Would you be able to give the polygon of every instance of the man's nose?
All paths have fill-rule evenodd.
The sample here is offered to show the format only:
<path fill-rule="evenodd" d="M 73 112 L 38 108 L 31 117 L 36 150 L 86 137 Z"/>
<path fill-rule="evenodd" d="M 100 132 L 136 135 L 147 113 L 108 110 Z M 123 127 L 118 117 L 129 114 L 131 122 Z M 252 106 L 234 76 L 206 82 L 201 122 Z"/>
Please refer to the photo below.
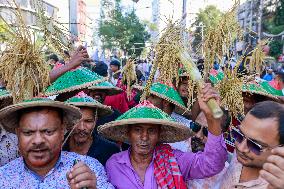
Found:
<path fill-rule="evenodd" d="M 247 139 L 243 139 L 243 141 L 237 145 L 239 151 L 242 152 L 248 153 L 250 151 L 247 145 Z"/>
<path fill-rule="evenodd" d="M 43 135 L 39 132 L 36 132 L 33 138 L 33 139 L 32 143 L 38 145 L 44 143 L 45 140 Z"/>

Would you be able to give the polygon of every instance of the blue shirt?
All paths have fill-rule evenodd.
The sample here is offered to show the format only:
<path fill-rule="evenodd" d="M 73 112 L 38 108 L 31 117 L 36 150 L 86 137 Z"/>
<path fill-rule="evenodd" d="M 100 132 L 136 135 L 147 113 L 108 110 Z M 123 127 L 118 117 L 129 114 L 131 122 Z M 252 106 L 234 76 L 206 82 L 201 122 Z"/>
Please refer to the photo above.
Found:
<path fill-rule="evenodd" d="M 50 170 L 48 174 L 44 178 L 38 175 L 26 167 L 22 157 L 18 158 L 14 160 L 2 167 L 0 167 L 0 188 L 11 189 L 65 189 L 70 188 L 66 177 L 67 171 L 68 173 L 73 166 L 74 160 L 82 161 L 96 174 L 97 182 L 97 189 L 113 189 L 114 187 L 108 182 L 106 174 L 104 168 L 97 160 L 87 156 L 83 156 L 72 152 L 62 152 L 60 157 L 54 168 Z"/>

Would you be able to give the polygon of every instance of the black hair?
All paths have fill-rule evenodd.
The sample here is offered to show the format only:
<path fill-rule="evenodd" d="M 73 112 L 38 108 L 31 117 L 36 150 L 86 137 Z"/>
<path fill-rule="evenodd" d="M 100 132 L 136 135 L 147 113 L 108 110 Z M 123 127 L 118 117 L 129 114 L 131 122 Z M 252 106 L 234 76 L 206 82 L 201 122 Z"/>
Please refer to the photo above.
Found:
<path fill-rule="evenodd" d="M 259 119 L 276 118 L 278 122 L 278 129 L 280 138 L 279 141 L 280 144 L 284 144 L 284 107 L 283 105 L 276 102 L 270 101 L 263 101 L 265 102 L 260 102 L 255 105 L 250 111 L 249 114 Z"/>

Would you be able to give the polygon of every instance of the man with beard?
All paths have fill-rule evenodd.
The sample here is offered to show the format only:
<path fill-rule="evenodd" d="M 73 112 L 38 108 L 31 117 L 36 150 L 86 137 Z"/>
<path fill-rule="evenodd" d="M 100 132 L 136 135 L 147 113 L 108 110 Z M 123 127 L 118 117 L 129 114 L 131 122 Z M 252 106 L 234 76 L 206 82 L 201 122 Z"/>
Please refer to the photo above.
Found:
<path fill-rule="evenodd" d="M 267 159 L 272 153 L 271 151 L 275 148 L 284 144 L 284 108 L 281 104 L 271 101 L 264 101 L 256 104 L 248 113 L 238 128 L 233 128 L 232 133 L 233 137 L 235 138 L 236 154 L 221 181 L 221 188 L 224 189 L 238 188 L 245 189 L 267 189 L 268 185 L 267 181 L 260 177 L 260 172 Z"/>
<path fill-rule="evenodd" d="M 97 189 L 114 188 L 107 180 L 103 166 L 96 160 L 86 156 L 82 156 L 72 152 L 62 152 L 61 149 L 64 138 L 65 129 L 72 129 L 75 123 L 81 116 L 79 110 L 75 107 L 66 104 L 61 102 L 57 102 L 46 98 L 33 98 L 35 99 L 25 101 L 21 103 L 12 105 L 5 108 L 0 111 L 0 119 L 4 128 L 8 131 L 16 133 L 18 138 L 20 154 L 23 156 L 14 160 L 0 168 L 0 188 L 19 188 L 24 189 L 47 188 L 51 189 L 64 188 L 78 189 L 80 188 Z"/>
<path fill-rule="evenodd" d="M 92 130 L 96 129 L 95 128 L 97 117 L 108 115 L 112 113 L 110 107 L 103 105 L 92 98 L 88 96 L 83 92 L 80 93 L 73 97 L 67 100 L 66 103 L 79 107 L 82 114 L 82 118 L 80 120 L 76 125 L 74 130 L 70 132 L 70 137 L 65 145 L 64 144 L 63 150 L 68 151 L 75 152 L 82 155 L 87 155 L 96 159 L 104 166 L 106 162 L 113 154 L 120 152 L 119 148 L 116 144 L 109 141 L 105 139 Z"/>

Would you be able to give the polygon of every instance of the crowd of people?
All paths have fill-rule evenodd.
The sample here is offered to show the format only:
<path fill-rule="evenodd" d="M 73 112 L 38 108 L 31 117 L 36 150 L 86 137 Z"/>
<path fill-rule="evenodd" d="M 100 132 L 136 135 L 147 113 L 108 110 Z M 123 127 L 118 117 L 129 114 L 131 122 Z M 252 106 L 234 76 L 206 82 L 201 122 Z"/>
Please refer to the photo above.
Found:
<path fill-rule="evenodd" d="M 70 57 L 68 62 L 60 61 L 56 55 L 49 56 L 48 62 L 52 68 L 49 74 L 52 83 L 46 90 L 46 96 L 40 96 L 18 103 L 12 104 L 11 96 L 3 84 L 1 89 L 0 132 L 0 188 L 95 188 L 99 189 L 116 188 L 121 189 L 132 188 L 151 189 L 166 188 L 170 189 L 181 188 L 204 188 L 229 189 L 233 188 L 278 189 L 284 188 L 284 132 L 283 79 L 283 72 L 279 72 L 277 77 L 266 83 L 270 90 L 266 90 L 265 86 L 251 83 L 254 87 L 242 90 L 245 116 L 233 117 L 227 109 L 222 108 L 224 115 L 220 118 L 214 117 L 207 103 L 211 99 L 215 99 L 220 106 L 221 97 L 219 93 L 212 85 L 218 75 L 217 67 L 211 72 L 210 83 L 206 83 L 198 95 L 198 100 L 188 107 L 188 88 L 189 76 L 185 71 L 179 75 L 178 87 L 157 81 L 151 84 L 150 93 L 143 101 L 140 94 L 144 91 L 145 78 L 149 77 L 149 68 L 146 73 L 139 70 L 140 64 L 136 66 L 137 80 L 129 97 L 122 81 L 123 71 L 121 63 L 118 59 L 112 59 L 108 65 L 101 61 L 92 62 L 85 48 L 80 46 Z"/>

